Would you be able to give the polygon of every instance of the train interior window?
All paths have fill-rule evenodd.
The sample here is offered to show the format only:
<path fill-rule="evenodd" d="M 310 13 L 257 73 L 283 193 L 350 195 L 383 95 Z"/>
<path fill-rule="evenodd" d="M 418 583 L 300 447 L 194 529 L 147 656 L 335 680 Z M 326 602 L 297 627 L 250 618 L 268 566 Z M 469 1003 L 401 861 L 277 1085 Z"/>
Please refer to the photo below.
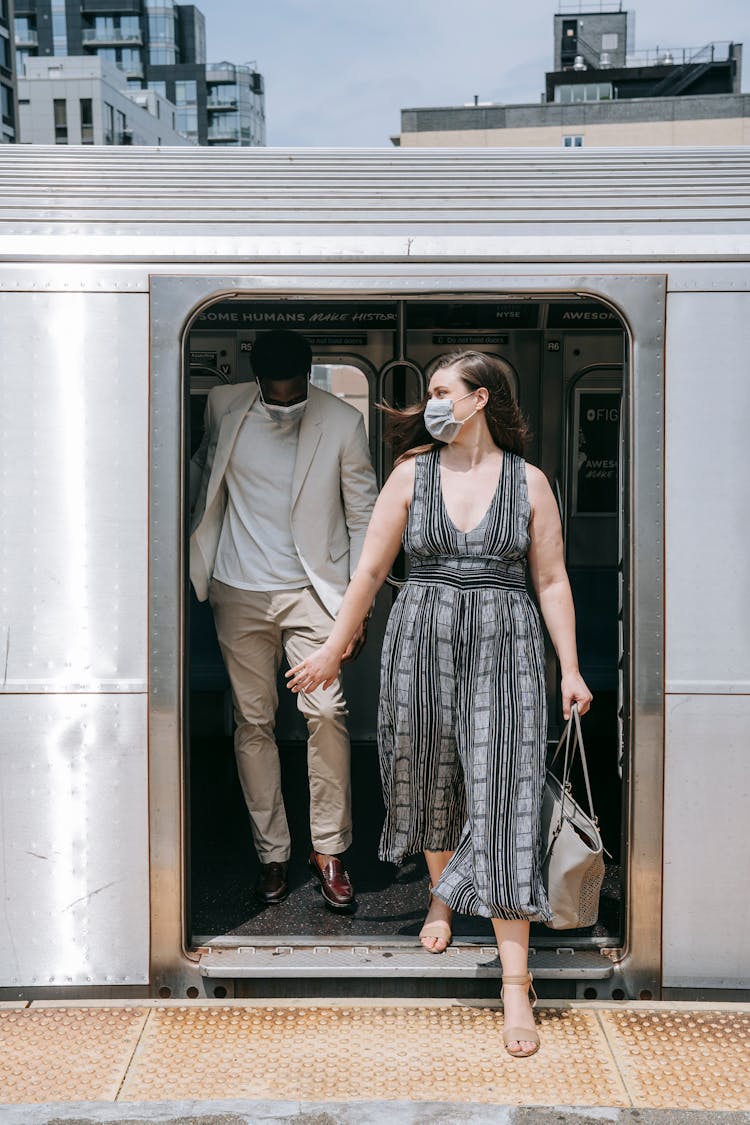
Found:
<path fill-rule="evenodd" d="M 627 582 L 621 548 L 627 503 L 621 407 L 626 336 L 620 317 L 599 302 L 577 298 L 449 299 L 254 300 L 245 296 L 218 301 L 193 320 L 186 343 L 187 443 L 192 454 L 201 442 L 206 397 L 212 386 L 253 380 L 249 356 L 256 334 L 272 327 L 289 327 L 305 335 L 314 351 L 313 383 L 359 409 L 364 419 L 374 465 L 381 483 L 391 467 L 378 401 L 405 406 L 420 401 L 434 366 L 447 353 L 470 348 L 501 358 L 533 434 L 528 459 L 543 468 L 556 492 L 564 527 L 566 560 L 576 601 L 580 663 L 596 699 L 584 724 L 596 806 L 609 859 L 598 925 L 561 935 L 542 926 L 532 927 L 532 946 L 586 949 L 617 945 L 624 937 L 624 877 L 621 867 L 624 789 L 627 784 L 626 657 Z M 195 946 L 219 935 L 240 947 L 251 935 L 266 941 L 279 937 L 298 944 L 372 937 L 380 943 L 416 940 L 426 909 L 428 880 L 422 856 L 414 856 L 397 870 L 376 857 L 383 817 L 376 745 L 379 656 L 388 614 L 405 573 L 395 571 L 379 594 L 364 653 L 344 671 L 351 740 L 354 843 L 344 858 L 356 888 L 357 910 L 349 915 L 329 913 L 307 868 L 310 843 L 305 724 L 280 675 L 276 735 L 280 751 L 283 791 L 292 838 L 289 898 L 265 909 L 253 898 L 258 866 L 234 759 L 232 702 L 208 604 L 189 596 L 186 714 L 190 852 L 188 878 L 190 935 Z M 548 644 L 547 663 L 551 742 L 562 727 L 557 661 Z M 483 945 L 491 941 L 491 926 L 485 918 L 456 918 L 453 941 Z"/>
<path fill-rule="evenodd" d="M 370 401 L 369 386 L 366 375 L 361 368 L 351 364 L 337 363 L 315 363 L 312 369 L 311 382 L 353 406 L 362 414 L 366 432 L 369 432 L 370 414 Z"/>

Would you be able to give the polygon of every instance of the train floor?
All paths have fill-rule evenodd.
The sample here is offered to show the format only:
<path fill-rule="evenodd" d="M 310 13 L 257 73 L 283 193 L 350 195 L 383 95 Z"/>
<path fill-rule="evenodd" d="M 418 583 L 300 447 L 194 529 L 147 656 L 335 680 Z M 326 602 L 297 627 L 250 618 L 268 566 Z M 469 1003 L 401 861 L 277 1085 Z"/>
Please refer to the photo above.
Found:
<path fill-rule="evenodd" d="M 428 905 L 428 879 L 423 856 L 410 857 L 400 868 L 379 861 L 377 855 L 383 812 L 376 749 L 373 744 L 355 743 L 352 748 L 352 778 L 354 841 L 344 858 L 356 890 L 356 910 L 350 915 L 333 912 L 326 907 L 308 867 L 310 848 L 306 747 L 301 743 L 281 746 L 282 780 L 293 848 L 289 869 L 290 895 L 283 903 L 265 907 L 253 897 L 258 870 L 247 814 L 237 778 L 231 737 L 215 736 L 193 738 L 191 760 L 191 912 L 193 943 L 199 945 L 215 935 L 330 939 L 366 936 L 416 940 Z M 601 899 L 599 924 L 591 930 L 565 933 L 566 943 L 617 944 L 621 917 L 621 882 L 619 864 L 610 863 Z M 473 938 L 493 942 L 489 920 L 457 916 L 454 921 L 454 939 Z M 532 945 L 554 945 L 560 941 L 543 925 L 532 929 Z"/>
<path fill-rule="evenodd" d="M 537 1015 L 542 1047 L 534 1057 L 520 1060 L 507 1056 L 501 1043 L 502 1014 L 498 1001 L 476 1000 L 131 1000 L 116 1001 L 8 1002 L 0 1006 L 0 1121 L 13 1125 L 89 1125 L 102 1121 L 238 1125 L 273 1120 L 320 1125 L 419 1125 L 460 1122 L 486 1125 L 583 1125 L 601 1121 L 651 1125 L 706 1125 L 750 1122 L 750 1004 L 545 1001 Z"/>

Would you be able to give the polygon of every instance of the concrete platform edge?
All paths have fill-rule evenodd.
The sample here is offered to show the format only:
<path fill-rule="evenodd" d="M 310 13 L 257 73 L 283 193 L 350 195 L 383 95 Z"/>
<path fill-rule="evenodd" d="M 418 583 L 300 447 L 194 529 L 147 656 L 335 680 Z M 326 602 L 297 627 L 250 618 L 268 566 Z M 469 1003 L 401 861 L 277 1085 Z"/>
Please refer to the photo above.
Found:
<path fill-rule="evenodd" d="M 566 1106 L 528 1107 L 465 1103 L 372 1101 L 350 1102 L 322 1102 L 226 1100 L 115 1103 L 89 1102 L 0 1106 L 0 1122 L 4 1125 L 138 1125 L 258 1125 L 268 1122 L 291 1122 L 295 1125 L 606 1125 L 750 1125 L 750 1112 L 667 1109 L 640 1109 Z"/>

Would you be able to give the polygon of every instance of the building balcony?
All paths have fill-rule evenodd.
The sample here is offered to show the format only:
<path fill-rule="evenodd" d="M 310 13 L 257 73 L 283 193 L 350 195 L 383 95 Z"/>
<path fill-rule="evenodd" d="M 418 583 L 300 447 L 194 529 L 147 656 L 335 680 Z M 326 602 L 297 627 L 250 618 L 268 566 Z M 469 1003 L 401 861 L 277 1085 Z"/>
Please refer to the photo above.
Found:
<path fill-rule="evenodd" d="M 236 110 L 238 103 L 236 98 L 226 99 L 221 100 L 217 99 L 208 99 L 206 104 L 208 112 L 215 111 L 223 111 Z"/>
<path fill-rule="evenodd" d="M 206 71 L 213 76 L 209 81 L 229 83 L 235 83 L 238 67 L 234 64 L 225 62 L 219 63 L 210 63 L 206 64 Z"/>
<path fill-rule="evenodd" d="M 239 129 L 235 127 L 223 126 L 219 123 L 209 126 L 207 133 L 207 139 L 211 142 L 218 143 L 237 142 L 239 139 Z"/>
<path fill-rule="evenodd" d="M 116 29 L 90 29 L 83 29 L 82 36 L 84 45 L 106 46 L 143 45 L 143 35 L 141 31 L 124 31 Z"/>
<path fill-rule="evenodd" d="M 38 35 L 36 30 L 28 30 L 23 32 L 16 32 L 14 36 L 15 44 L 16 48 L 36 48 L 38 45 Z"/>
<path fill-rule="evenodd" d="M 114 6 L 118 15 L 131 14 L 141 16 L 143 7 L 143 0 L 118 0 L 117 4 L 113 5 L 110 0 L 79 0 L 81 12 L 86 15 L 92 15 L 112 16 Z"/>
<path fill-rule="evenodd" d="M 142 79 L 144 76 L 144 68 L 142 63 L 138 62 L 139 63 L 122 64 L 118 64 L 128 78 L 135 78 Z"/>

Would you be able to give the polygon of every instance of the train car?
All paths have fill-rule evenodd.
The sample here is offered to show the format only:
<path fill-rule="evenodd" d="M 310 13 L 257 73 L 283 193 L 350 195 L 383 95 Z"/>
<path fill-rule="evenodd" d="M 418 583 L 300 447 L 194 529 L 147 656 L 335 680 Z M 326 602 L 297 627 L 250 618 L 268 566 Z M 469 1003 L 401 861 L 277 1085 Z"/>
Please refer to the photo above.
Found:
<path fill-rule="evenodd" d="M 276 725 L 294 842 L 291 898 L 262 912 L 253 900 L 254 856 L 233 762 L 231 702 L 209 612 L 190 591 L 186 570 L 188 469 L 211 386 L 252 379 L 248 353 L 257 332 L 284 325 L 306 334 L 314 351 L 313 381 L 362 411 L 380 481 L 391 467 L 378 402 L 418 402 L 438 358 L 466 346 L 503 358 L 534 436 L 528 458 L 543 468 L 558 495 L 577 614 L 581 667 L 596 697 L 584 727 L 607 862 L 598 923 L 585 931 L 532 927 L 531 965 L 544 996 L 621 998 L 745 996 L 749 994 L 750 614 L 747 574 L 750 498 L 750 153 L 747 149 L 541 150 L 167 150 L 5 146 L 0 152 L 0 321 L 3 491 L 0 749 L 3 923 L 0 927 L 0 986 L 3 998 L 358 994 L 486 996 L 495 993 L 500 970 L 488 923 L 460 918 L 451 950 L 435 958 L 415 939 L 425 910 L 426 873 L 417 857 L 397 870 L 376 860 L 382 814 L 375 739 L 379 652 L 386 616 L 405 571 L 400 560 L 379 596 L 365 653 L 345 672 L 353 753 L 355 843 L 348 857 L 360 908 L 348 917 L 328 914 L 307 877 L 305 732 L 293 702 L 283 691 Z M 549 650 L 550 741 L 561 729 L 557 666 Z"/>

